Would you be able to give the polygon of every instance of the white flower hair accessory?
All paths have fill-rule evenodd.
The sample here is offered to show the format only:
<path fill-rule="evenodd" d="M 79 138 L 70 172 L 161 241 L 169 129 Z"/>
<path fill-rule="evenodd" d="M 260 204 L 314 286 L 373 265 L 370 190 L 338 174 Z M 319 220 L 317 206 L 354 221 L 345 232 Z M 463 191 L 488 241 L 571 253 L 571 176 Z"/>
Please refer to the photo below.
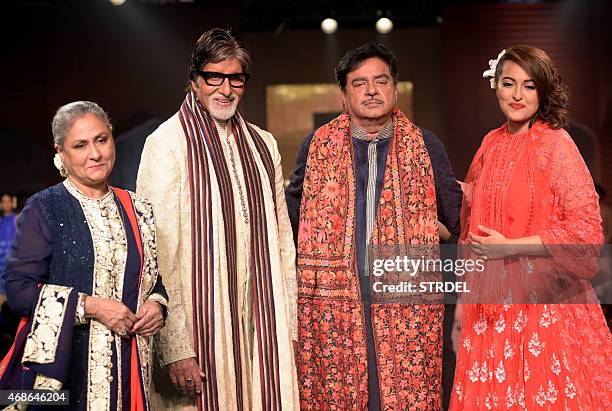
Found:
<path fill-rule="evenodd" d="M 64 166 L 63 162 L 59 153 L 56 153 L 53 158 L 54 166 L 59 170 L 60 174 L 62 177 L 66 177 L 68 173 Z"/>
<path fill-rule="evenodd" d="M 489 69 L 484 71 L 483 74 L 483 78 L 485 78 L 489 77 L 490 79 L 491 88 L 495 90 L 495 76 L 496 68 L 502 56 L 505 54 L 506 50 L 504 48 L 499 54 L 496 59 L 493 59 L 489 60 L 489 64 L 490 68 Z"/>

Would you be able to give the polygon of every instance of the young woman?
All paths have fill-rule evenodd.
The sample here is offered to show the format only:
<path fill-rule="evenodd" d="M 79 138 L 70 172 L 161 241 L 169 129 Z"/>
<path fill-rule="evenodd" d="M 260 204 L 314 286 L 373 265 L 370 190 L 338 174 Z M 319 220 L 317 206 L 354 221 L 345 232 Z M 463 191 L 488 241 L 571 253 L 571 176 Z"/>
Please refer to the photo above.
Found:
<path fill-rule="evenodd" d="M 462 215 L 462 241 L 488 263 L 490 270 L 482 276 L 473 275 L 471 289 L 478 290 L 481 296 L 504 295 L 505 289 L 515 291 L 497 305 L 475 304 L 465 305 L 451 405 L 451 409 L 610 409 L 612 405 L 611 337 L 599 304 L 531 304 L 525 299 L 519 301 L 517 291 L 529 289 L 533 267 L 546 267 L 543 285 L 553 285 L 545 281 L 571 271 L 582 292 L 592 296 L 588 278 L 597 272 L 597 251 L 603 239 L 597 195 L 589 172 L 572 139 L 562 128 L 567 120 L 568 98 L 560 77 L 547 54 L 542 50 L 529 46 L 514 46 L 501 53 L 485 74 L 491 76 L 501 110 L 507 119 L 506 123 L 486 136 L 468 171 Z M 551 289 L 544 287 L 526 294 L 536 302 Z M 501 278 L 508 288 L 492 285 Z M 584 264 L 567 264 L 579 260 Z"/>

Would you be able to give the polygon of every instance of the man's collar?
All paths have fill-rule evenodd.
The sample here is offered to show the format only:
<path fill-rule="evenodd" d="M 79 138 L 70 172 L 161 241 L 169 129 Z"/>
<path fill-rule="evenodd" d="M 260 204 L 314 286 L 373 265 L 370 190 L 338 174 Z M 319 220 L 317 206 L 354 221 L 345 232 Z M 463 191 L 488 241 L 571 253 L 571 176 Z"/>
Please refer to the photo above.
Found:
<path fill-rule="evenodd" d="M 386 139 L 391 137 L 393 132 L 393 121 L 391 118 L 386 125 L 381 129 L 377 135 L 373 138 L 362 128 L 353 122 L 351 120 L 351 133 L 352 137 L 362 140 L 369 141 Z"/>
<path fill-rule="evenodd" d="M 228 120 L 224 122 L 215 118 L 211 116 L 216 126 L 218 131 L 220 132 L 222 131 L 225 135 L 229 135 L 230 133 L 230 127 L 229 125 L 231 120 Z"/>

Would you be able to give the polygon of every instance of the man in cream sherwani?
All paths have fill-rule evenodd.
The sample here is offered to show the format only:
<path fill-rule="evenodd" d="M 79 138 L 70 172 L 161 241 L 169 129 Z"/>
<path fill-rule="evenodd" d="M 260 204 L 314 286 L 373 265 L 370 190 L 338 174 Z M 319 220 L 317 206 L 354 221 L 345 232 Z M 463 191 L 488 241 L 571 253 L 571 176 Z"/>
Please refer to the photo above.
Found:
<path fill-rule="evenodd" d="M 196 43 L 191 57 L 188 91 L 180 110 L 148 137 L 142 154 L 137 183 L 137 192 L 153 202 L 158 232 L 159 264 L 168 288 L 169 300 L 167 324 L 159 334 L 156 346 L 162 369 L 155 378 L 154 403 L 161 409 L 236 410 L 293 410 L 299 407 L 293 344 L 297 340 L 296 309 L 295 250 L 283 190 L 283 180 L 279 151 L 272 135 L 245 121 L 236 109 L 249 77 L 250 56 L 247 50 L 227 30 L 213 29 L 204 33 Z"/>

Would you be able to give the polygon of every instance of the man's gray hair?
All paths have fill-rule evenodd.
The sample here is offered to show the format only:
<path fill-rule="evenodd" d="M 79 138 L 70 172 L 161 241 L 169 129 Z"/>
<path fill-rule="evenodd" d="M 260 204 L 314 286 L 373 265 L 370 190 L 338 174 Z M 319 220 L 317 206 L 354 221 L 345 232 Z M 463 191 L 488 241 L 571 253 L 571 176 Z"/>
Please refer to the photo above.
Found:
<path fill-rule="evenodd" d="M 250 54 L 245 45 L 235 38 L 228 29 L 214 28 L 203 33 L 197 41 L 192 52 L 188 76 L 189 78 L 187 90 L 190 89 L 189 83 L 196 80 L 199 70 L 208 63 L 217 63 L 235 57 L 240 63 L 244 73 L 250 73 L 251 58 Z"/>
<path fill-rule="evenodd" d="M 67 135 L 76 120 L 83 117 L 88 114 L 93 114 L 106 124 L 109 129 L 112 130 L 112 126 L 106 112 L 96 103 L 89 101 L 75 101 L 62 106 L 58 109 L 52 120 L 52 131 L 54 144 L 63 147 Z"/>

